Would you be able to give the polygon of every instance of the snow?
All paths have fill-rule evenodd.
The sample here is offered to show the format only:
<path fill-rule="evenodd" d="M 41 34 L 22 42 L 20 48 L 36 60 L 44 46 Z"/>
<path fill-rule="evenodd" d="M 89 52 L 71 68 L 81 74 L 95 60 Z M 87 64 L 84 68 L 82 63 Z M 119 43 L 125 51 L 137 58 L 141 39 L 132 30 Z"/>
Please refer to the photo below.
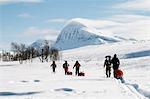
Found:
<path fill-rule="evenodd" d="M 43 39 L 39 39 L 37 40 L 30 45 L 32 47 L 40 51 L 41 51 L 41 50 L 46 44 L 47 42 L 49 46 L 52 46 L 54 42 L 55 41 Z"/>
<path fill-rule="evenodd" d="M 114 37 L 106 35 L 103 35 L 94 28 L 88 26 L 82 22 L 79 21 L 75 19 L 74 19 L 70 21 L 69 21 L 67 25 L 63 28 L 57 39 L 55 45 L 54 43 L 54 47 L 60 50 L 63 50 L 76 48 L 89 45 L 94 45 L 108 43 L 112 43 L 120 41 L 121 41 L 123 40 L 115 37 Z"/>
<path fill-rule="evenodd" d="M 133 41 L 146 40 L 150 40 L 149 29 L 149 24 L 146 24 L 148 26 L 145 26 L 145 22 L 147 22 L 148 18 L 147 17 L 143 18 L 140 16 L 134 16 L 131 15 L 127 16 L 115 16 L 111 18 L 107 18 L 106 20 L 93 20 L 82 18 L 76 18 L 69 20 L 59 34 L 56 41 L 47 41 L 50 43 L 49 45 L 60 50 L 64 50 L 77 48 L 86 46 L 91 45 L 98 45 L 110 43 L 113 43 L 121 41 Z M 38 40 L 31 44 L 32 48 L 33 47 L 39 50 L 44 46 L 45 40 Z M 122 20 L 125 18 L 126 19 L 130 19 L 127 21 Z M 122 17 L 121 19 L 118 17 Z"/>
<path fill-rule="evenodd" d="M 150 40 L 150 31 L 149 33 L 150 29 L 149 30 L 150 22 L 150 18 L 146 16 L 134 15 L 130 14 L 126 15 L 122 14 L 123 15 L 115 15 L 108 17 L 106 17 L 102 19 L 93 19 L 77 18 L 71 20 L 74 20 L 83 24 L 84 24 L 89 27 L 92 28 L 98 32 L 104 35 L 107 35 L 112 37 L 113 35 L 113 37 L 118 36 L 122 38 L 128 39 L 145 40 Z"/>
<path fill-rule="evenodd" d="M 52 73 L 52 69 L 50 67 L 51 62 L 41 63 L 38 58 L 34 59 L 33 64 L 28 61 L 23 64 L 19 64 L 19 62 L 0 62 L 0 99 L 61 99 L 96 99 L 100 98 L 105 99 L 150 99 L 150 83 L 149 85 L 150 79 L 150 62 L 149 64 L 150 57 L 149 53 L 150 47 L 150 41 L 124 41 L 126 42 L 111 43 L 99 45 L 91 45 L 84 47 L 68 50 L 62 51 L 62 60 L 56 62 L 57 66 L 56 73 Z M 117 80 L 112 77 L 107 79 L 105 76 L 105 72 L 103 67 L 104 57 L 107 55 L 112 55 L 116 53 L 120 59 L 121 63 L 120 68 L 123 70 L 125 83 L 121 83 L 121 81 Z M 81 71 L 85 72 L 85 76 L 81 77 L 75 76 L 74 73 L 73 66 L 76 60 L 79 60 L 81 67 Z M 64 60 L 68 60 L 69 65 L 69 71 L 73 71 L 73 76 L 69 75 L 65 76 L 62 66 Z"/>

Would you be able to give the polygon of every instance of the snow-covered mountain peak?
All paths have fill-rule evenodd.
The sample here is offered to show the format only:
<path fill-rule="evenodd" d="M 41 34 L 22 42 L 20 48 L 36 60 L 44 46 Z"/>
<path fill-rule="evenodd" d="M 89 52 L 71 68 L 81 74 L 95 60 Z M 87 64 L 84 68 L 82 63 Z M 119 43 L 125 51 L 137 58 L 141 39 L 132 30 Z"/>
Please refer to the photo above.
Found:
<path fill-rule="evenodd" d="M 51 45 L 55 42 L 51 40 L 39 39 L 37 40 L 30 45 L 32 47 L 40 51 L 46 44 L 50 46 L 53 46 Z"/>
<path fill-rule="evenodd" d="M 72 26 L 79 27 L 77 28 L 86 27 L 79 19 L 73 19 L 67 22 L 69 23 L 66 25 Z"/>
<path fill-rule="evenodd" d="M 95 29 L 89 26 L 85 23 L 84 25 L 84 22 L 86 22 L 86 19 L 83 19 L 77 18 L 75 19 L 70 20 L 67 24 L 62 30 L 60 34 L 57 39 L 56 43 L 54 44 L 54 48 L 55 47 L 61 50 L 76 48 L 88 45 L 93 45 L 97 44 L 110 43 L 119 41 L 120 40 L 114 37 L 111 37 L 103 35 Z"/>

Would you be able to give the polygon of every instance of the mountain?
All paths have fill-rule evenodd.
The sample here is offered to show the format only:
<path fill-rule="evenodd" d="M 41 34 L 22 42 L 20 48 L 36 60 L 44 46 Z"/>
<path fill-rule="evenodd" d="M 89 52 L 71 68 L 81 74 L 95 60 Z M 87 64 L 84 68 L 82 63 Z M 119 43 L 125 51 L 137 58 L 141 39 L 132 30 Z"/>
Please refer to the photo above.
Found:
<path fill-rule="evenodd" d="M 47 42 L 49 46 L 52 46 L 54 43 L 54 41 L 50 40 L 40 39 L 36 41 L 31 44 L 30 46 L 38 50 L 39 52 L 46 44 Z"/>
<path fill-rule="evenodd" d="M 63 50 L 76 48 L 89 45 L 94 45 L 108 43 L 112 43 L 117 42 L 123 40 L 121 39 L 109 36 L 103 35 L 95 29 L 86 25 L 82 22 L 79 21 L 81 20 L 76 19 L 72 19 L 62 30 L 56 41 L 54 45 L 54 47 L 60 50 Z"/>

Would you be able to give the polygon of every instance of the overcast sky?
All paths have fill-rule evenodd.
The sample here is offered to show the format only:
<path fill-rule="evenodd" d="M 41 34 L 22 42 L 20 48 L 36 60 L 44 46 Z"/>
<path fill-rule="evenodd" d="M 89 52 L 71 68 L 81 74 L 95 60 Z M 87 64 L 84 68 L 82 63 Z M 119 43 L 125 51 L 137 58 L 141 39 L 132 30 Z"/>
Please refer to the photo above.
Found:
<path fill-rule="evenodd" d="M 142 29 L 141 29 L 137 31 L 141 31 L 145 30 L 145 32 L 150 32 L 148 28 L 150 21 L 150 0 L 0 0 L 0 50 L 5 49 L 9 49 L 10 43 L 12 42 L 16 42 L 21 43 L 30 44 L 36 40 L 39 39 L 47 39 L 54 40 L 60 32 L 61 30 L 64 26 L 67 21 L 74 18 L 85 18 L 91 20 L 96 23 L 99 20 L 108 20 L 112 22 L 108 23 L 106 24 L 110 24 L 115 21 L 115 22 L 119 22 L 119 24 L 129 23 L 129 21 L 133 25 L 136 25 L 137 28 L 143 26 Z M 130 24 L 129 27 L 126 27 L 122 30 L 128 30 L 132 31 Z M 132 23 L 133 19 L 134 20 L 134 24 Z M 136 24 L 135 21 L 139 21 Z M 113 28 L 112 31 L 116 31 Z"/>

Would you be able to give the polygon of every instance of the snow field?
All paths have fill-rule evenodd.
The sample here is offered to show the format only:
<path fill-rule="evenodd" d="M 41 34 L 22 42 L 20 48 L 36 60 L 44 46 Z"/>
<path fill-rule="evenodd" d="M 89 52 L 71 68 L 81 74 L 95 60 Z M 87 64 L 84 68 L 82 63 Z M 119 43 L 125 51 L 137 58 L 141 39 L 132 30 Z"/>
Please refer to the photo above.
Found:
<path fill-rule="evenodd" d="M 52 70 L 50 66 L 51 62 L 47 62 L 43 63 L 39 62 L 39 59 L 34 59 L 33 63 L 27 62 L 21 65 L 17 62 L 8 62 L 10 63 L 2 62 L 0 64 L 0 99 L 61 99 L 97 99 L 101 98 L 106 99 L 150 99 L 150 86 L 148 82 L 150 81 L 150 62 L 149 64 L 150 57 L 148 54 L 144 56 L 140 56 L 136 57 L 134 56 L 130 58 L 126 58 L 127 53 L 139 52 L 143 52 L 146 50 L 150 50 L 149 46 L 150 42 L 141 42 L 125 42 L 112 44 L 108 44 L 96 46 L 89 46 L 76 49 L 63 51 L 63 56 L 61 61 L 57 61 L 56 64 L 57 64 L 56 73 L 52 73 Z M 115 80 L 111 75 L 111 78 L 105 78 L 105 71 L 103 65 L 105 55 L 114 55 L 112 54 L 117 53 L 120 59 L 121 63 L 120 67 L 124 72 L 124 76 L 125 82 L 123 85 L 119 80 Z M 72 68 L 76 60 L 79 60 L 81 67 L 81 71 L 85 71 L 85 77 L 79 77 L 74 75 L 74 71 Z M 69 70 L 73 72 L 73 76 L 65 76 L 62 66 L 64 60 L 68 60 L 69 65 Z"/>

